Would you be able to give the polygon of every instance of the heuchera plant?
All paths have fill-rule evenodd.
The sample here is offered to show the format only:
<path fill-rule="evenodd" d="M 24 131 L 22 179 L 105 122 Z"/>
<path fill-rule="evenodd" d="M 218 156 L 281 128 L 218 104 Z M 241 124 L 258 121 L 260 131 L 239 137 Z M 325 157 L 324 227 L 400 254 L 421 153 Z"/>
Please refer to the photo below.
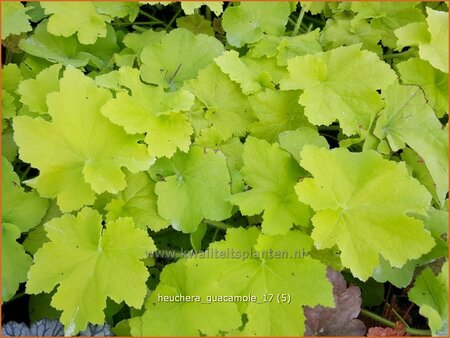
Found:
<path fill-rule="evenodd" d="M 402 332 L 416 334 L 446 334 L 448 310 L 447 225 L 448 157 L 448 10 L 446 2 L 249 2 L 233 3 L 211 2 L 157 3 L 147 2 L 2 2 L 2 42 L 4 47 L 2 77 L 2 297 L 5 305 L 26 294 L 31 322 L 50 317 L 52 325 L 57 325 L 59 334 L 76 335 L 94 324 L 111 326 L 116 335 L 172 336 L 223 335 L 239 336 L 362 335 L 367 331 L 359 312 L 376 319 L 372 307 L 383 302 L 383 285 L 400 289 L 408 305 L 425 318 L 420 328 L 404 314 Z M 11 324 L 4 329 L 9 334 L 29 329 L 27 325 Z M 225 254 L 208 257 L 207 251 Z"/>

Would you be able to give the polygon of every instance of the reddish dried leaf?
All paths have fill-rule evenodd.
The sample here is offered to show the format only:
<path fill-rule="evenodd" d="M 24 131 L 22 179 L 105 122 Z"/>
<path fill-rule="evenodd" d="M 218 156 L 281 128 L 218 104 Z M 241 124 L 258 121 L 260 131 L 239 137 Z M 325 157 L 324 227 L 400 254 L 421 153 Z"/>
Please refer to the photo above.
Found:
<path fill-rule="evenodd" d="M 350 286 L 348 289 L 342 274 L 329 267 L 327 272 L 327 276 L 333 286 L 333 291 L 335 303 L 335 308 L 327 308 L 322 306 L 308 307 L 303 308 L 306 317 L 305 326 L 305 336 L 363 336 L 366 332 L 366 328 L 363 322 L 357 319 L 361 308 L 361 294 L 360 289 L 356 286 Z"/>

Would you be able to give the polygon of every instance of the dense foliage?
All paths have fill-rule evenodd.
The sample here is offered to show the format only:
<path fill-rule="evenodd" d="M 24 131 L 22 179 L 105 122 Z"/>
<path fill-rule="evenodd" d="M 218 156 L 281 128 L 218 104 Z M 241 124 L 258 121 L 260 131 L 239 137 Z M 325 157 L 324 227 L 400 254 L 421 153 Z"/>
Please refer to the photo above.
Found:
<path fill-rule="evenodd" d="M 448 158 L 448 9 L 446 3 L 434 2 L 243 2 L 239 3 L 67 2 L 2 2 L 2 292 L 4 320 L 23 321 L 27 324 L 8 323 L 3 332 L 13 335 L 22 333 L 93 334 L 93 323 L 118 335 L 153 336 L 179 335 L 190 336 L 364 335 L 369 327 L 371 334 L 387 334 L 386 324 L 394 334 L 446 335 L 448 306 L 447 224 Z"/>

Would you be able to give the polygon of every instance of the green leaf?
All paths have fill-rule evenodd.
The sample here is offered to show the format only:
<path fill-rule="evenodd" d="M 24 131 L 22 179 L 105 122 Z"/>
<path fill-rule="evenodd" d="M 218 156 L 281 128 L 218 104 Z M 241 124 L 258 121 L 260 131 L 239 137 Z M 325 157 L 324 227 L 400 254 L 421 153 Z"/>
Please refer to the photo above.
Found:
<path fill-rule="evenodd" d="M 185 29 L 180 28 L 173 30 L 162 38 L 160 42 L 148 46 L 144 48 L 141 54 L 142 65 L 141 70 L 142 79 L 149 83 L 160 85 L 171 90 L 180 88 L 185 80 L 195 78 L 200 70 L 212 62 L 214 58 L 223 53 L 223 45 L 215 38 L 203 34 L 195 35 L 191 32 Z"/>
<path fill-rule="evenodd" d="M 113 54 L 117 50 L 115 30 L 110 26 L 107 26 L 107 33 L 106 37 L 97 39 L 96 44 L 85 46 L 80 44 L 75 36 L 63 37 L 55 36 L 47 32 L 47 20 L 43 20 L 36 28 L 31 36 L 25 39 L 20 40 L 19 47 L 28 54 L 47 60 L 53 63 L 60 63 L 66 66 L 70 65 L 74 67 L 82 67 L 89 64 L 99 68 L 106 66 Z"/>
<path fill-rule="evenodd" d="M 126 179 L 127 187 L 109 202 L 105 208 L 107 210 L 106 219 L 112 221 L 120 217 L 132 217 L 137 227 L 144 229 L 148 228 L 154 231 L 158 231 L 167 227 L 170 223 L 158 215 L 157 208 L 157 197 L 154 191 L 155 187 L 155 182 L 151 180 L 148 174 L 143 172 L 133 174 L 127 173 Z"/>
<path fill-rule="evenodd" d="M 444 204 L 448 187 L 448 132 L 442 126 L 431 107 L 427 103 L 422 90 L 414 86 L 403 86 L 396 84 L 387 89 L 383 94 L 386 104 L 385 109 L 381 111 L 374 132 L 375 135 L 381 139 L 386 138 L 392 150 L 396 151 L 405 147 L 405 142 L 422 157 L 436 185 L 436 189 L 439 200 L 442 206 Z"/>
<path fill-rule="evenodd" d="M 23 4 L 19 2 L 4 2 L 1 4 L 2 10 L 2 40 L 6 39 L 6 38 L 12 34 L 14 35 L 18 35 L 22 33 L 28 32 L 32 30 L 32 28 L 29 22 L 30 16 L 25 13 L 31 8 L 25 8 Z"/>
<path fill-rule="evenodd" d="M 379 263 L 379 254 L 394 267 L 401 267 L 410 259 L 418 258 L 431 250 L 435 243 L 429 232 L 425 230 L 422 221 L 407 215 L 409 213 L 426 214 L 431 198 L 427 190 L 409 175 L 404 164 L 385 160 L 376 152 L 351 153 L 346 149 L 341 148 L 330 150 L 313 146 L 305 146 L 302 151 L 300 164 L 313 175 L 313 178 L 307 178 L 297 184 L 296 189 L 300 201 L 310 205 L 316 212 L 312 219 L 314 227 L 312 234 L 315 244 L 320 249 L 337 245 L 340 250 L 343 265 L 349 268 L 354 276 L 362 280 L 367 280 L 371 275 L 373 270 Z"/>
<path fill-rule="evenodd" d="M 212 133 L 217 135 L 220 141 L 224 141 L 228 139 L 232 136 L 245 136 L 250 124 L 254 119 L 248 99 L 241 91 L 238 85 L 230 80 L 228 76 L 221 72 L 218 66 L 211 64 L 199 72 L 197 78 L 186 82 L 186 88 L 195 95 L 198 102 L 196 108 L 200 113 L 203 120 L 199 128 L 200 139 L 206 138 Z M 192 119 L 195 117 L 191 116 L 191 122 L 195 125 Z"/>
<path fill-rule="evenodd" d="M 79 41 L 83 44 L 94 44 L 99 37 L 105 37 L 107 32 L 106 27 L 106 22 L 111 22 L 111 17 L 97 13 L 94 3 L 88 2 L 82 3 L 58 2 L 42 2 L 41 5 L 47 15 L 51 15 L 48 22 L 48 32 L 54 35 L 59 36 L 68 37 L 76 33 Z"/>
<path fill-rule="evenodd" d="M 226 34 L 227 40 L 232 46 L 241 47 L 248 43 L 253 43 L 257 42 L 263 38 L 264 34 L 280 36 L 285 32 L 285 25 L 287 24 L 289 15 L 291 11 L 289 3 L 285 2 L 281 3 L 272 2 L 249 3 L 241 2 L 239 6 L 228 6 L 222 16 L 222 24 Z"/>
<path fill-rule="evenodd" d="M 75 216 L 68 214 L 64 215 L 60 218 L 55 218 L 46 224 L 45 228 L 50 241 L 43 246 L 34 256 L 34 264 L 30 270 L 27 285 L 27 293 L 36 294 L 43 291 L 48 293 L 58 285 L 57 291 L 53 297 L 51 305 L 62 312 L 60 320 L 65 327 L 65 334 L 70 336 L 84 330 L 89 322 L 95 324 L 103 324 L 105 316 L 103 312 L 108 297 L 118 303 L 124 301 L 130 306 L 138 308 L 142 305 L 147 290 L 145 282 L 149 276 L 144 264 L 140 260 L 156 249 L 152 241 L 144 231 L 135 228 L 131 218 L 121 218 L 116 221 L 109 222 L 103 230 L 101 214 L 89 208 L 84 208 Z"/>
<path fill-rule="evenodd" d="M 141 82 L 138 70 L 128 67 L 123 67 L 118 71 L 119 83 L 130 90 L 131 95 L 125 91 L 117 93 L 115 98 L 108 101 L 101 109 L 102 113 L 114 123 L 123 127 L 128 134 L 146 133 L 145 141 L 148 145 L 148 151 L 151 157 L 173 156 L 177 149 L 187 152 L 191 141 L 190 136 L 193 130 L 185 115 L 180 112 L 189 110 L 193 103 L 194 98 L 192 94 L 183 89 L 175 92 L 167 93 L 160 87 L 150 86 Z"/>
<path fill-rule="evenodd" d="M 15 140 L 19 147 L 19 157 L 41 171 L 33 184 L 42 197 L 56 198 L 60 209 L 64 212 L 76 210 L 95 201 L 95 193 L 109 192 L 117 193 L 126 187 L 125 176 L 121 168 L 125 167 L 134 172 L 147 169 L 151 162 L 143 145 L 138 144 L 139 137 L 130 136 L 119 127 L 114 125 L 100 113 L 100 108 L 112 97 L 109 92 L 96 86 L 93 80 L 85 76 L 79 71 L 73 68 L 68 68 L 60 81 L 60 91 L 47 95 L 47 103 L 52 121 L 48 122 L 40 118 L 33 119 L 26 116 L 21 116 L 14 119 Z"/>
<path fill-rule="evenodd" d="M 363 19 L 369 20 L 371 26 L 380 34 L 383 45 L 392 48 L 396 48 L 396 37 L 393 32 L 398 28 L 415 21 L 424 21 L 424 16 L 418 6 L 419 2 L 404 2 L 400 3 L 388 2 L 351 2 L 351 10 L 357 13 L 354 19 L 356 21 Z"/>
<path fill-rule="evenodd" d="M 13 133 L 13 129 L 9 127 L 8 128 L 4 125 L 6 124 L 5 122 L 2 128 L 6 128 L 2 130 L 1 141 L 2 152 L 2 156 L 3 156 L 10 162 L 14 161 L 16 159 L 18 152 L 18 148 L 15 142 L 14 143 Z M 4 100 L 4 96 L 2 99 Z"/>
<path fill-rule="evenodd" d="M 419 85 L 423 90 L 427 99 L 428 104 L 430 104 L 436 112 L 436 115 L 440 118 L 446 114 L 448 110 L 448 75 L 436 69 L 427 61 L 422 60 L 418 58 L 410 58 L 409 60 L 402 62 L 397 65 L 402 83 L 408 85 Z"/>
<path fill-rule="evenodd" d="M 53 297 L 53 293 L 49 294 L 45 293 L 41 293 L 36 295 L 30 295 L 29 306 L 30 320 L 34 322 L 44 319 L 57 320 L 61 317 L 61 311 L 56 310 L 50 305 L 52 297 Z"/>
<path fill-rule="evenodd" d="M 23 188 L 21 187 L 19 178 L 13 170 L 12 166 L 4 156 L 2 162 L 2 222 L 14 224 L 20 232 L 27 232 L 38 224 L 44 216 L 48 207 L 48 201 L 40 197 L 36 191 L 25 192 Z"/>
<path fill-rule="evenodd" d="M 278 140 L 278 137 L 282 132 L 296 129 L 300 127 L 312 127 L 305 116 L 303 107 L 296 102 L 299 95 L 299 91 L 278 91 L 268 89 L 250 97 L 249 101 L 258 121 L 252 124 L 251 129 L 251 134 L 256 137 L 263 139 L 269 142 L 274 142 Z"/>
<path fill-rule="evenodd" d="M 47 95 L 52 92 L 55 92 L 59 90 L 59 76 L 61 68 L 61 65 L 57 64 L 45 69 L 36 76 L 36 79 L 28 79 L 21 82 L 18 88 L 18 92 L 21 96 L 20 100 L 24 105 L 28 106 L 29 110 L 36 113 L 43 114 L 47 113 L 48 109 L 46 101 Z"/>
<path fill-rule="evenodd" d="M 404 288 L 408 286 L 411 282 L 417 264 L 416 260 L 412 260 L 408 261 L 405 265 L 400 268 L 396 268 L 391 266 L 392 265 L 381 256 L 379 259 L 379 265 L 375 269 L 373 273 L 373 277 L 377 282 L 384 283 L 388 281 L 395 286 L 399 288 Z"/>
<path fill-rule="evenodd" d="M 23 79 L 23 76 L 19 68 L 16 64 L 11 63 L 3 66 L 2 71 L 2 120 L 9 119 L 16 115 L 20 107 L 19 98 L 17 94 L 17 89 L 20 83 Z M 2 125 L 2 129 L 7 129 L 9 122 Z"/>
<path fill-rule="evenodd" d="M 305 107 L 305 114 L 311 123 L 318 125 L 329 125 L 338 120 L 345 135 L 352 135 L 368 129 L 371 121 L 376 113 L 383 107 L 383 102 L 377 90 L 387 88 L 396 78 L 395 72 L 374 53 L 360 49 L 360 44 L 347 47 L 340 47 L 326 52 L 292 58 L 288 62 L 289 77 L 280 82 L 283 90 L 296 89 L 303 89 L 298 102 Z"/>
<path fill-rule="evenodd" d="M 179 336 L 197 336 L 201 334 L 213 337 L 221 332 L 237 328 L 242 323 L 236 304 L 227 302 L 219 302 L 208 304 L 205 301 L 208 296 L 228 295 L 232 293 L 220 279 L 215 279 L 209 266 L 199 264 L 195 265 L 184 259 L 166 266 L 162 272 L 160 278 L 161 282 L 146 302 L 146 310 L 142 318 L 142 336 L 160 336 L 164 335 Z M 196 296 L 203 298 L 203 302 L 191 302 L 161 301 L 161 297 Z"/>
<path fill-rule="evenodd" d="M 409 299 L 420 307 L 419 313 L 428 319 L 428 323 L 433 335 L 436 335 L 437 331 L 447 324 L 448 320 L 448 261 L 443 265 L 441 273 L 435 276 L 430 268 L 426 268 L 417 278 L 413 288 L 408 293 Z"/>
<path fill-rule="evenodd" d="M 252 137 L 248 137 L 244 146 L 244 151 L 243 155 L 244 165 L 241 171 L 245 181 L 251 189 L 247 191 L 233 195 L 230 200 L 239 207 L 242 214 L 247 216 L 256 215 L 263 212 L 262 232 L 269 234 L 286 234 L 293 225 L 308 225 L 311 214 L 310 208 L 299 202 L 294 190 L 294 186 L 301 175 L 301 169 L 294 159 L 286 152 L 280 148 L 277 142 L 271 145 L 266 141 Z"/>
<path fill-rule="evenodd" d="M 214 30 L 211 25 L 211 21 L 207 20 L 201 15 L 194 14 L 182 17 L 181 17 L 176 20 L 178 28 L 183 28 L 188 30 L 195 34 L 203 34 L 211 36 L 214 36 Z M 188 3 L 182 3 L 183 5 Z"/>
<path fill-rule="evenodd" d="M 20 283 L 27 281 L 27 273 L 32 263 L 32 259 L 25 251 L 22 245 L 16 241 L 20 236 L 20 231 L 18 227 L 13 224 L 8 223 L 2 220 L 2 300 L 5 302 L 12 298 L 18 289 Z"/>
<path fill-rule="evenodd" d="M 437 11 L 430 8 L 426 8 L 427 14 L 426 23 L 410 23 L 407 25 L 396 30 L 395 33 L 398 39 L 397 47 L 401 48 L 410 45 L 419 45 L 419 54 L 422 59 L 430 62 L 431 65 L 442 72 L 448 73 L 448 17 L 447 12 Z"/>
<path fill-rule="evenodd" d="M 160 216 L 170 221 L 173 228 L 188 233 L 195 232 L 199 223 L 205 218 L 216 221 L 221 221 L 231 216 L 231 205 L 228 201 L 230 194 L 230 178 L 225 157 L 222 152 L 216 152 L 203 148 L 192 146 L 188 153 L 177 152 L 167 165 L 163 180 L 156 183 L 155 191 L 158 196 L 158 209 Z"/>

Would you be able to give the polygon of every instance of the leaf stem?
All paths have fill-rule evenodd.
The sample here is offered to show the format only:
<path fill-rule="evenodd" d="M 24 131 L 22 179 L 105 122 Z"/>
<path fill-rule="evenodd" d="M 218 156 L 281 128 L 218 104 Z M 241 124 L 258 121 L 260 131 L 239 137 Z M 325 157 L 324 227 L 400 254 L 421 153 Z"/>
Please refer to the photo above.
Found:
<path fill-rule="evenodd" d="M 382 55 L 381 57 L 383 60 L 388 59 L 390 59 L 400 57 L 413 53 L 414 51 L 413 49 L 409 49 L 409 50 L 403 52 L 395 53 L 390 53 Z"/>
<path fill-rule="evenodd" d="M 339 125 L 335 125 L 325 126 L 323 125 L 318 127 L 320 131 L 321 130 L 338 131 L 342 130 L 341 129 Z"/>
<path fill-rule="evenodd" d="M 27 295 L 24 290 L 23 292 L 15 294 L 12 298 L 7 301 L 6 302 L 6 303 L 14 301 L 18 299 L 22 298 Z"/>
<path fill-rule="evenodd" d="M 31 165 L 28 165 L 27 167 L 20 177 L 20 182 L 22 182 L 26 177 L 31 169 Z"/>
<path fill-rule="evenodd" d="M 231 226 L 223 222 L 218 221 L 214 221 L 208 220 L 205 219 L 203 222 L 208 225 L 210 225 L 214 227 L 222 230 L 226 230 L 231 227 Z"/>
<path fill-rule="evenodd" d="M 213 236 L 212 241 L 213 243 L 216 239 L 219 231 L 219 228 L 216 228 Z"/>
<path fill-rule="evenodd" d="M 166 30 L 168 30 L 172 25 L 175 21 L 177 17 L 178 17 L 182 10 L 181 8 L 180 8 L 171 19 L 167 25 L 166 26 Z"/>
<path fill-rule="evenodd" d="M 304 17 L 306 11 L 305 11 L 304 7 L 302 7 L 298 18 L 295 25 L 294 29 L 292 33 L 292 36 L 296 36 L 298 33 L 299 29 Z"/>
<path fill-rule="evenodd" d="M 211 21 L 211 11 L 209 7 L 208 6 L 204 6 L 206 7 L 205 10 L 205 16 L 206 20 Z"/>
<path fill-rule="evenodd" d="M 361 314 L 379 322 L 387 326 L 392 328 L 395 327 L 395 323 L 376 314 L 364 309 L 361 309 Z M 424 336 L 431 336 L 431 332 L 430 330 L 426 330 L 416 329 L 408 327 L 405 327 L 405 332 L 411 334 L 411 335 Z"/>
<path fill-rule="evenodd" d="M 11 63 L 12 55 L 13 53 L 8 49 L 6 49 L 5 65 Z"/>
<path fill-rule="evenodd" d="M 160 24 L 159 22 L 153 21 L 154 22 L 150 21 L 146 22 L 132 22 L 112 23 L 113 26 L 125 26 L 142 25 L 151 25 Z"/>
<path fill-rule="evenodd" d="M 161 20 L 150 14 L 145 12 L 142 10 L 140 10 L 139 13 L 144 16 L 155 21 L 159 23 L 163 24 L 165 23 Z"/>
<path fill-rule="evenodd" d="M 133 25 L 132 28 L 137 31 L 142 32 L 144 32 L 148 30 L 144 28 L 137 25 Z"/>

